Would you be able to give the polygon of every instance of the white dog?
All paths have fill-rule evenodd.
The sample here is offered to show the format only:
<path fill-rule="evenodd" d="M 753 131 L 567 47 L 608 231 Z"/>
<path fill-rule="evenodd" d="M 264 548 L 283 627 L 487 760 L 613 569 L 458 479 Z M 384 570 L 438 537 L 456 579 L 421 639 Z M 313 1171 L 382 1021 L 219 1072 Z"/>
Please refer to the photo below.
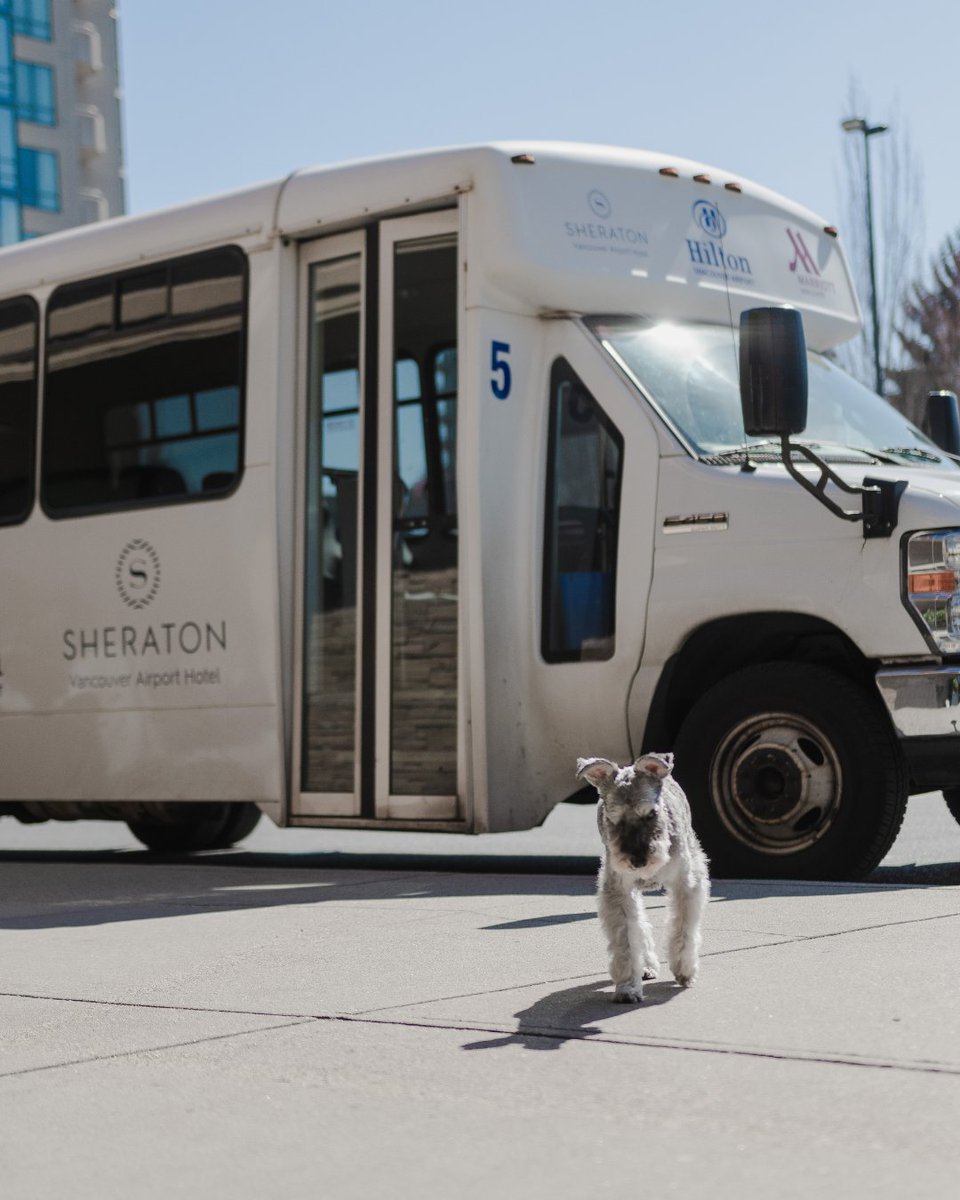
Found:
<path fill-rule="evenodd" d="M 642 892 L 666 887 L 669 912 L 669 965 L 678 984 L 685 987 L 694 983 L 698 970 L 701 920 L 710 892 L 708 861 L 693 830 L 688 799 L 672 775 L 672 754 L 646 754 L 624 768 L 604 758 L 578 758 L 577 775 L 592 784 L 600 795 L 597 815 L 603 850 L 598 882 L 598 912 L 607 939 L 611 976 L 615 986 L 614 1001 L 633 1004 L 643 1000 L 643 981 L 655 978 L 659 967 L 652 930 L 644 909 Z"/>

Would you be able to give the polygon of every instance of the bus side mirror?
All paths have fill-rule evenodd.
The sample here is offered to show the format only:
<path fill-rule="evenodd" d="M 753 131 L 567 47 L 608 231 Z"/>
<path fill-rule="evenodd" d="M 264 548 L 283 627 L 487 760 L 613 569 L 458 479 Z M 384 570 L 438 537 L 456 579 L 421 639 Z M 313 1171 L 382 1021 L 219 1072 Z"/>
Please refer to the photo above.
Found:
<path fill-rule="evenodd" d="M 931 391 L 927 398 L 927 420 L 931 438 L 939 448 L 952 455 L 960 455 L 960 408 L 956 394 L 949 391 Z"/>
<path fill-rule="evenodd" d="M 807 421 L 807 366 L 805 341 L 801 315 L 797 310 L 779 307 L 750 309 L 742 313 L 740 323 L 740 388 L 744 428 L 747 435 L 780 437 L 803 432 Z"/>
<path fill-rule="evenodd" d="M 897 527 L 900 498 L 907 485 L 904 481 L 865 478 L 860 488 L 847 483 L 808 445 L 790 442 L 790 435 L 802 432 L 806 428 L 808 395 L 805 339 L 800 312 L 787 308 L 760 308 L 743 311 L 740 324 L 740 386 L 744 428 L 747 435 L 780 438 L 781 460 L 790 476 L 833 514 L 844 520 L 862 522 L 864 538 L 889 537 Z M 825 492 L 828 482 L 844 493 L 861 496 L 861 511 L 845 509 Z M 797 468 L 795 456 L 820 470 L 817 483 Z"/>

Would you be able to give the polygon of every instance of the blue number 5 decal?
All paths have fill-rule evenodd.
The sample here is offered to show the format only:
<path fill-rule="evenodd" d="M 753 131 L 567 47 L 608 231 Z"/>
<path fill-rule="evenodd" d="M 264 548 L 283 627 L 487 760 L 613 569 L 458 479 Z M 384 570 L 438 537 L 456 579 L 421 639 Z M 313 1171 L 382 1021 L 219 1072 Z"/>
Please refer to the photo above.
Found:
<path fill-rule="evenodd" d="M 512 375 L 507 356 L 510 352 L 510 344 L 499 341 L 493 341 L 491 357 L 491 389 L 495 397 L 499 400 L 506 400 L 511 392 L 512 382 Z"/>

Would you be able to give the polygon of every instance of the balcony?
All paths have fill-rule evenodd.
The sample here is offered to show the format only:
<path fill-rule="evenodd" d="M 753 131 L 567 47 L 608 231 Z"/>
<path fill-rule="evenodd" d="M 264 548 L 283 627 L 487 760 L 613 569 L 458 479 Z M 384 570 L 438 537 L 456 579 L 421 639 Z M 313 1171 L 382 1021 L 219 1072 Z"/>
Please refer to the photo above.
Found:
<path fill-rule="evenodd" d="M 73 54 L 77 78 L 84 78 L 103 70 L 103 61 L 102 40 L 99 31 L 92 23 L 78 21 L 73 23 Z"/>
<path fill-rule="evenodd" d="M 79 134 L 78 140 L 79 152 L 81 159 L 88 160 L 105 153 L 107 148 L 105 124 L 102 112 L 93 105 L 77 107 L 78 130 Z"/>

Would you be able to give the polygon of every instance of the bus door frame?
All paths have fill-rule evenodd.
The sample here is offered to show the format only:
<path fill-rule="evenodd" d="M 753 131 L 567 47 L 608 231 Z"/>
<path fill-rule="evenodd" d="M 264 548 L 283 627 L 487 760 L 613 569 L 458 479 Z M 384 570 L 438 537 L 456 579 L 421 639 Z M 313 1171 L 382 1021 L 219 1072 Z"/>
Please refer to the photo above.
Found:
<path fill-rule="evenodd" d="M 392 615 L 394 433 L 394 249 L 400 242 L 457 236 L 457 345 L 463 336 L 462 253 L 458 209 L 444 210 L 383 221 L 352 232 L 311 240 L 300 246 L 298 272 L 296 491 L 294 553 L 293 695 L 290 776 L 290 817 L 293 824 L 325 824 L 357 826 L 409 824 L 422 828 L 465 829 L 467 764 L 466 715 L 467 698 L 463 627 L 462 552 L 458 558 L 460 579 L 457 625 L 456 795 L 394 795 L 390 786 Z M 309 375 L 311 270 L 315 265 L 359 254 L 361 281 L 360 346 L 360 461 L 358 495 L 357 634 L 355 692 L 355 763 L 353 792 L 303 790 L 302 759 L 304 730 L 305 542 L 308 451 L 306 442 Z M 370 463 L 376 463 L 374 481 L 369 478 Z M 464 391 L 461 359 L 460 396 Z M 458 466 L 463 453 L 458 442 Z"/>

